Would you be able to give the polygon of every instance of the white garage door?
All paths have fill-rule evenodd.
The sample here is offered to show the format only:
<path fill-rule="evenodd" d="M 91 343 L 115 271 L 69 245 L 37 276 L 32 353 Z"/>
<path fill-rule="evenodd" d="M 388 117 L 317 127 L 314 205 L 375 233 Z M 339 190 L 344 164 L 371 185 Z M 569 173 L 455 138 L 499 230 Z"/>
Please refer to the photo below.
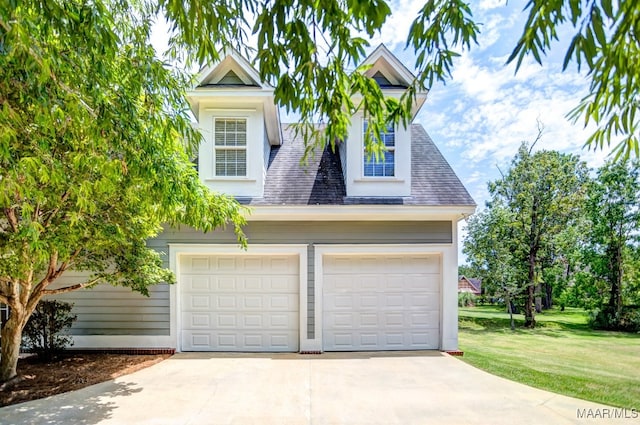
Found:
<path fill-rule="evenodd" d="M 439 345 L 440 289 L 440 261 L 437 255 L 404 255 L 325 255 L 323 261 L 323 349 L 330 351 L 438 349 Z"/>
<path fill-rule="evenodd" d="M 298 351 L 299 327 L 299 262 L 297 256 L 277 255 L 201 255 L 183 257 L 180 262 L 181 308 L 181 349 L 187 351 Z"/>

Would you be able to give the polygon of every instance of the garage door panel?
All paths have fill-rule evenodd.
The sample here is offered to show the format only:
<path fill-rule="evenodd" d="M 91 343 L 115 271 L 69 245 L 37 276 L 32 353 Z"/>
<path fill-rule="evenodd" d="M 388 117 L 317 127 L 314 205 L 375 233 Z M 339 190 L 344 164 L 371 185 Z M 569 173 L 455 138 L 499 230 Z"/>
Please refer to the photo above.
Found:
<path fill-rule="evenodd" d="M 197 276 L 190 276 L 183 280 L 183 284 L 191 291 L 204 292 L 208 292 L 210 289 L 210 281 L 209 276 L 201 276 L 195 275 Z"/>
<path fill-rule="evenodd" d="M 410 308 L 425 309 L 430 311 L 434 311 L 438 309 L 439 305 L 439 297 L 435 294 L 430 293 L 428 294 L 416 294 L 407 297 L 407 307 Z"/>
<path fill-rule="evenodd" d="M 418 291 L 424 293 L 429 293 L 438 294 L 440 289 L 440 275 L 428 274 L 412 274 L 404 277 L 403 284 L 403 290 L 408 291 Z"/>
<path fill-rule="evenodd" d="M 373 275 L 363 275 L 360 279 L 356 279 L 352 282 L 352 286 L 353 290 L 360 291 L 379 291 L 383 283 L 379 276 Z"/>
<path fill-rule="evenodd" d="M 394 255 L 390 256 L 374 255 L 328 255 L 323 258 L 323 347 L 329 351 L 427 349 L 439 348 L 440 259 L 435 255 Z"/>
<path fill-rule="evenodd" d="M 299 291 L 299 275 L 297 274 L 295 275 L 287 275 L 267 276 L 263 278 L 263 282 L 265 283 L 265 287 L 272 291 L 277 292 L 287 292 L 287 293 Z"/>
<path fill-rule="evenodd" d="M 212 305 L 210 296 L 206 295 L 191 295 L 185 300 L 183 306 L 188 309 L 193 310 L 210 310 Z"/>
<path fill-rule="evenodd" d="M 299 321 L 299 286 L 298 257 L 293 255 L 211 255 L 207 256 L 190 256 L 181 259 L 181 327 L 182 331 L 181 346 L 184 351 L 298 351 Z"/>
<path fill-rule="evenodd" d="M 437 329 L 439 322 L 439 311 L 423 311 L 415 312 L 409 311 L 406 312 L 407 318 L 407 322 L 411 324 L 412 328 L 428 328 Z"/>
<path fill-rule="evenodd" d="M 211 327 L 211 315 L 204 313 L 205 314 L 191 313 L 188 318 L 189 322 L 189 327 L 194 329 L 201 328 L 207 329 Z"/>
<path fill-rule="evenodd" d="M 217 311 L 231 311 L 239 309 L 250 311 L 253 310 L 259 310 L 267 308 L 272 311 L 282 311 L 297 312 L 298 308 L 299 296 L 296 294 L 213 294 L 209 295 L 187 295 L 183 297 L 182 304 L 182 311 L 207 311 L 213 309 Z"/>
<path fill-rule="evenodd" d="M 206 329 L 213 327 L 217 329 L 235 330 L 246 329 L 263 329 L 266 327 L 273 329 L 285 330 L 297 327 L 297 320 L 293 315 L 286 312 L 280 313 L 275 312 L 255 313 L 238 313 L 234 312 L 226 313 L 187 313 L 182 314 L 182 319 L 183 329 L 189 330 Z"/>
<path fill-rule="evenodd" d="M 294 292 L 298 290 L 298 275 L 283 275 L 247 276 L 239 276 L 235 275 L 215 275 L 210 278 L 211 283 L 205 283 L 204 279 L 197 286 L 193 284 L 187 285 L 190 289 L 190 291 L 207 293 L 213 291 L 220 293 L 252 293 L 265 291 L 278 292 Z"/>
<path fill-rule="evenodd" d="M 431 349 L 438 344 L 437 331 L 432 332 L 427 330 L 422 332 L 395 331 L 365 331 L 354 332 L 340 331 L 331 334 L 325 344 L 332 347 L 332 351 L 351 351 L 366 350 L 373 351 L 380 350 L 382 346 L 386 350 Z"/>
<path fill-rule="evenodd" d="M 211 347 L 216 347 L 216 351 L 227 351 L 231 352 L 238 351 L 257 352 L 266 351 L 281 352 L 291 351 L 292 344 L 297 344 L 298 333 L 289 331 L 269 334 L 265 334 L 260 332 L 249 332 L 242 334 L 221 331 L 213 332 L 184 331 L 182 341 L 183 345 L 190 347 L 190 351 L 211 351 Z"/>
<path fill-rule="evenodd" d="M 184 258 L 181 262 L 181 271 L 188 273 L 195 273 L 202 272 L 207 273 L 210 268 L 209 257 L 205 256 L 189 256 L 191 257 Z"/>
<path fill-rule="evenodd" d="M 413 291 L 438 293 L 439 289 L 440 275 L 427 273 L 382 273 L 374 275 L 363 272 L 358 273 L 354 271 L 353 274 L 344 274 L 340 275 L 332 274 L 324 274 L 324 288 L 327 293 L 379 292 L 409 292 Z"/>

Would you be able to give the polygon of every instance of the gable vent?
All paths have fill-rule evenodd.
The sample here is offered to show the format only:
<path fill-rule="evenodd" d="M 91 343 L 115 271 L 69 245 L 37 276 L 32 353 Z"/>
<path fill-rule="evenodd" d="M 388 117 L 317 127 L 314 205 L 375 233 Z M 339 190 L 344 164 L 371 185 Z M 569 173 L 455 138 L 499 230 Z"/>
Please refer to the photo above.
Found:
<path fill-rule="evenodd" d="M 244 81 L 241 80 L 237 75 L 237 74 L 232 71 L 230 71 L 216 84 L 223 85 L 245 85 Z"/>
<path fill-rule="evenodd" d="M 393 86 L 393 84 L 379 71 L 372 77 L 380 87 L 384 87 Z"/>

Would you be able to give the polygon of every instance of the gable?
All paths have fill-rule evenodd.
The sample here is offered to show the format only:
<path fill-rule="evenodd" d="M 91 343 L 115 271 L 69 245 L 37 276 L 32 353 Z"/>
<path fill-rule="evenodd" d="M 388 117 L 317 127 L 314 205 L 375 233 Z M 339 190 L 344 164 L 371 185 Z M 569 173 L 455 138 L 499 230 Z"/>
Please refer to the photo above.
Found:
<path fill-rule="evenodd" d="M 246 85 L 244 81 L 232 70 L 231 69 L 228 73 L 217 82 L 218 85 Z"/>
<path fill-rule="evenodd" d="M 270 145 L 280 145 L 282 141 L 278 109 L 275 103 L 274 94 L 274 88 L 261 80 L 258 71 L 244 57 L 234 50 L 223 52 L 219 61 L 208 65 L 201 69 L 197 76 L 194 88 L 188 92 L 188 98 L 196 120 L 200 121 L 200 116 L 203 111 L 210 110 L 261 111 L 264 122 L 262 126 L 265 130 Z"/>
<path fill-rule="evenodd" d="M 390 96 L 399 97 L 409 87 L 413 84 L 415 77 L 413 73 L 392 53 L 388 50 L 384 44 L 380 44 L 360 65 L 364 75 L 373 79 L 380 87 L 385 95 Z M 417 92 L 415 98 L 412 109 L 412 118 L 414 118 L 426 100 L 428 90 Z"/>
<path fill-rule="evenodd" d="M 404 84 L 396 78 L 391 77 L 387 77 L 383 72 L 379 70 L 372 77 L 380 87 L 382 89 L 393 89 L 395 88 L 400 89 L 404 89 L 408 88 L 408 85 Z M 391 81 L 392 78 L 395 82 L 395 83 Z"/>
<path fill-rule="evenodd" d="M 389 86 L 398 86 L 406 88 L 411 85 L 415 77 L 385 46 L 381 44 L 368 56 L 362 64 L 370 66 L 363 74 L 374 79 L 380 84 L 382 82 Z"/>

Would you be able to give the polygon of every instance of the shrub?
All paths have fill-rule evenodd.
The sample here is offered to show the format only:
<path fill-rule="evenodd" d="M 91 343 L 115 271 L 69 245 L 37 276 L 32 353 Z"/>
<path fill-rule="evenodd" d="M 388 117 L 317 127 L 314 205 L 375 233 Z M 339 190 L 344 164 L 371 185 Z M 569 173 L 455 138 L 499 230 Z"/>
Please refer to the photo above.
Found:
<path fill-rule="evenodd" d="M 476 297 L 473 293 L 467 292 L 462 292 L 458 293 L 458 303 L 459 307 L 471 307 L 475 306 L 476 302 Z"/>
<path fill-rule="evenodd" d="M 606 309 L 595 309 L 590 312 L 589 317 L 589 324 L 592 328 L 597 329 L 612 330 L 630 332 L 640 333 L 640 307 L 636 306 L 624 306 L 618 315 L 613 314 Z"/>
<path fill-rule="evenodd" d="M 51 360 L 68 346 L 73 344 L 72 338 L 68 335 L 61 334 L 68 329 L 77 320 L 77 316 L 70 313 L 73 307 L 72 303 L 50 300 L 46 300 L 39 303 L 26 325 L 23 333 L 25 346 L 31 351 L 36 353 L 42 359 L 47 361 Z"/>
<path fill-rule="evenodd" d="M 619 323 L 619 329 L 623 331 L 630 332 L 640 333 L 640 307 L 636 306 L 623 306 L 620 316 Z"/>

